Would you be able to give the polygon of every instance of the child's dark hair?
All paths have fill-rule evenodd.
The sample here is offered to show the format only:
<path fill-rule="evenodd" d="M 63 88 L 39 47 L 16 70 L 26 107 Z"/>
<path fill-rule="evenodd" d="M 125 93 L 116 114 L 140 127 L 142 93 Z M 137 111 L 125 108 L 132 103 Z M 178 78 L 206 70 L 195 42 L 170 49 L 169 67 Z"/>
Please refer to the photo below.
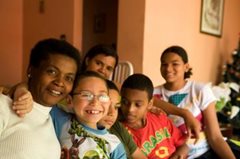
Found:
<path fill-rule="evenodd" d="M 146 91 L 148 95 L 148 100 L 151 100 L 152 98 L 153 93 L 153 89 L 154 89 L 152 81 L 148 77 L 143 74 L 134 74 L 130 76 L 123 82 L 121 90 L 121 93 L 123 93 L 122 91 L 127 88 L 140 90 L 142 91 Z"/>
<path fill-rule="evenodd" d="M 113 81 L 107 80 L 106 80 L 108 88 L 108 89 L 112 89 L 117 91 L 119 93 L 120 92 L 118 88 Z"/>
<path fill-rule="evenodd" d="M 92 60 L 91 59 L 98 55 L 101 55 L 102 54 L 106 56 L 110 56 L 114 58 L 115 59 L 115 63 L 114 70 L 118 63 L 118 55 L 115 49 L 110 45 L 99 44 L 95 46 L 90 49 L 86 54 L 83 60 L 81 69 L 82 71 L 86 71 L 87 67 L 86 63 L 86 59 Z"/>
<path fill-rule="evenodd" d="M 162 62 L 164 56 L 168 54 L 169 53 L 174 53 L 180 56 L 182 59 L 184 63 L 184 64 L 188 63 L 188 57 L 187 53 L 184 48 L 183 48 L 179 46 L 172 46 L 170 47 L 169 47 L 163 51 L 162 56 L 161 54 L 160 61 Z M 185 71 L 184 78 L 184 79 L 189 78 L 190 78 L 190 77 L 192 74 L 192 68 L 190 68 L 186 73 Z"/>
<path fill-rule="evenodd" d="M 77 75 L 80 71 L 81 61 L 80 53 L 76 48 L 66 41 L 52 38 L 48 38 L 50 39 L 45 39 L 40 41 L 32 48 L 30 56 L 29 65 L 28 67 L 32 66 L 35 67 L 39 67 L 40 63 L 43 61 L 48 59 L 49 57 L 49 55 L 63 55 L 72 58 L 75 62 L 77 66 Z"/>
<path fill-rule="evenodd" d="M 73 95 L 74 92 L 81 80 L 86 79 L 84 78 L 94 77 L 99 78 L 103 80 L 108 91 L 108 87 L 106 79 L 102 77 L 102 76 L 97 73 L 93 71 L 86 71 L 84 72 L 83 72 L 76 77 L 76 81 L 74 85 L 71 93 L 69 94 Z"/>

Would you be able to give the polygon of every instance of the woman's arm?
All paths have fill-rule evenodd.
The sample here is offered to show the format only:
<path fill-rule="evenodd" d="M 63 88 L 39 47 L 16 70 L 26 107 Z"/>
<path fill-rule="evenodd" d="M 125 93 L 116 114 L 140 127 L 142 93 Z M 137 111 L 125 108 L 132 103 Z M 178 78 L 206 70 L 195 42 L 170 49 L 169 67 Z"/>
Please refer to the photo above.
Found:
<path fill-rule="evenodd" d="M 169 114 L 177 115 L 183 117 L 187 128 L 187 132 L 189 137 L 194 136 L 196 138 L 195 143 L 197 142 L 199 138 L 199 134 L 201 129 L 201 125 L 199 121 L 192 115 L 192 113 L 185 109 L 179 108 L 175 106 L 174 105 L 159 99 L 156 97 L 154 97 L 154 106 L 160 107 L 162 109 Z"/>
<path fill-rule="evenodd" d="M 215 104 L 215 102 L 212 102 L 203 112 L 204 122 L 204 126 L 205 124 L 204 130 L 208 139 L 208 141 L 211 147 L 218 156 L 223 159 L 235 159 L 234 155 L 231 150 L 227 143 L 225 142 L 221 133 L 216 115 Z"/>

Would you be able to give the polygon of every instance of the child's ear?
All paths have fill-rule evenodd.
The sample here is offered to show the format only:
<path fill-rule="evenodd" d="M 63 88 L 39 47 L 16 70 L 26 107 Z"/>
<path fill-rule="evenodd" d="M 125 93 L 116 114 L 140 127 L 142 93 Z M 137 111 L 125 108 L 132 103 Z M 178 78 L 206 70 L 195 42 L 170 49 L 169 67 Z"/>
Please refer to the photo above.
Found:
<path fill-rule="evenodd" d="M 73 107 L 73 99 L 71 95 L 68 95 L 66 98 L 67 107 L 70 109 L 74 108 Z"/>
<path fill-rule="evenodd" d="M 148 110 L 151 110 L 153 106 L 153 98 L 149 101 L 148 106 Z"/>

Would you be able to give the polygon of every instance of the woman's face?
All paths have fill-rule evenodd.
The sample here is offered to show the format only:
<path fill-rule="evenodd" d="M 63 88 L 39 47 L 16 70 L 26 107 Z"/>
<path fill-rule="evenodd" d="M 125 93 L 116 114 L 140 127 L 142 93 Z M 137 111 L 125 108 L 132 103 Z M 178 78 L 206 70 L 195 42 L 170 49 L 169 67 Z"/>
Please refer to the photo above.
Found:
<path fill-rule="evenodd" d="M 182 59 L 178 54 L 174 53 L 168 53 L 164 55 L 161 62 L 161 69 L 160 67 L 162 77 L 166 80 L 167 84 L 168 83 L 178 82 L 184 80 L 184 74 L 187 70 L 188 72 L 189 64 L 187 63 L 185 64 Z"/>
<path fill-rule="evenodd" d="M 121 98 L 118 92 L 119 91 L 113 90 L 115 89 L 110 89 L 109 91 L 109 95 L 111 100 L 111 104 L 109 108 L 108 114 L 99 121 L 99 124 L 107 128 L 108 129 L 110 129 L 117 119 L 118 115 L 118 109 L 120 108 L 121 104 Z"/>
<path fill-rule="evenodd" d="M 68 93 L 72 90 L 73 85 L 77 70 L 77 65 L 75 61 L 71 58 L 67 56 L 59 54 L 50 54 L 47 60 L 43 60 L 37 68 L 35 67 L 30 67 L 29 70 L 30 76 L 31 76 L 29 80 L 29 89 L 32 94 L 34 100 L 38 103 L 46 106 L 50 106 L 54 105 L 64 98 L 65 98 Z"/>
<path fill-rule="evenodd" d="M 102 76 L 107 79 L 109 79 L 114 70 L 114 69 L 116 62 L 115 58 L 111 56 L 107 56 L 103 54 L 100 54 L 96 56 L 91 59 L 86 59 L 87 71 L 93 71 L 98 73 Z"/>

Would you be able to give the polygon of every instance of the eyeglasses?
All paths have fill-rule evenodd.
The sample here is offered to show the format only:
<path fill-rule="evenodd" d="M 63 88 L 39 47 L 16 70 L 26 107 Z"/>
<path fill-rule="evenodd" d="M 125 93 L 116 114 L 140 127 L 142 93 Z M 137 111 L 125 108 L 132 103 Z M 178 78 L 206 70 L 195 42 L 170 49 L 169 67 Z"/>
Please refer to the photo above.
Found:
<path fill-rule="evenodd" d="M 91 100 L 92 102 L 95 96 L 97 98 L 99 102 L 104 103 L 106 103 L 110 101 L 110 97 L 106 94 L 104 93 L 97 95 L 95 95 L 89 91 L 83 91 L 79 92 L 73 93 L 73 95 L 77 95 L 81 100 L 86 100 L 90 102 Z"/>

